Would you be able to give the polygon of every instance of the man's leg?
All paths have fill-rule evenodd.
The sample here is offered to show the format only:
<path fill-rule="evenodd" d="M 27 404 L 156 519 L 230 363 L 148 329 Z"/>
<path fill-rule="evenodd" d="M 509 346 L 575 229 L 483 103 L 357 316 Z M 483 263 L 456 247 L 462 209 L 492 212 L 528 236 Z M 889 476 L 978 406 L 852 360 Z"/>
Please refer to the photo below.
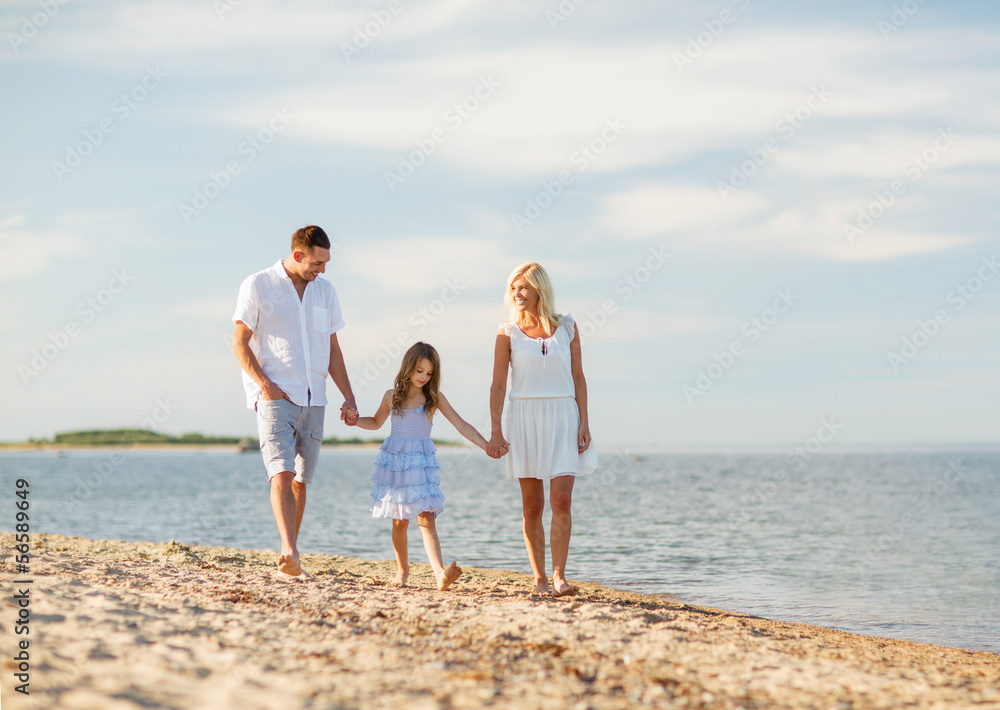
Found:
<path fill-rule="evenodd" d="M 305 504 L 305 485 L 293 480 L 294 472 L 284 471 L 271 477 L 271 502 L 281 541 L 281 551 L 278 561 L 278 568 L 282 573 L 292 576 L 298 576 L 302 574 L 297 547 L 297 539 Z"/>

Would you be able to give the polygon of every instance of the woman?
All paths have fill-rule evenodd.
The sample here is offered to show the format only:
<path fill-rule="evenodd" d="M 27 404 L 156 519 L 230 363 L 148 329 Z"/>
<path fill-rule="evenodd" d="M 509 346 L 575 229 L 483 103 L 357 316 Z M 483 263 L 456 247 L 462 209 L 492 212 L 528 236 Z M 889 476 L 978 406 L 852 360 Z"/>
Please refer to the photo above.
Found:
<path fill-rule="evenodd" d="M 562 596 L 575 594 L 578 590 L 566 581 L 565 570 L 572 524 L 571 507 L 574 476 L 592 472 L 596 466 L 596 456 L 592 449 L 587 410 L 587 389 L 581 361 L 580 335 L 571 316 L 556 314 L 552 286 L 546 271 L 537 263 L 526 263 L 514 269 L 507 282 L 505 301 L 512 310 L 511 322 L 502 324 L 496 338 L 493 380 L 490 396 L 492 435 L 486 452 L 496 459 L 508 446 L 502 431 L 501 418 L 509 368 L 512 380 L 508 416 L 509 451 L 506 465 L 508 478 L 517 478 L 521 488 L 524 538 L 534 574 L 536 593 Z M 553 570 L 551 590 L 545 569 L 544 482 L 550 480 L 550 503 L 552 510 L 550 537 Z"/>

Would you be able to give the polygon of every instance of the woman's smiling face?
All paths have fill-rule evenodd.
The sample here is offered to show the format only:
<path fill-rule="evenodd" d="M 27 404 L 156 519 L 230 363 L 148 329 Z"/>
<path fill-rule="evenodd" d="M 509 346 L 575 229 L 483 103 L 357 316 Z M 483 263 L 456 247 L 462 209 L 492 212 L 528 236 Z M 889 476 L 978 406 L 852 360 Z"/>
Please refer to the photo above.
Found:
<path fill-rule="evenodd" d="M 539 299 L 537 290 L 533 287 L 523 278 L 517 278 L 511 285 L 511 294 L 513 302 L 518 311 L 525 311 L 536 312 Z"/>

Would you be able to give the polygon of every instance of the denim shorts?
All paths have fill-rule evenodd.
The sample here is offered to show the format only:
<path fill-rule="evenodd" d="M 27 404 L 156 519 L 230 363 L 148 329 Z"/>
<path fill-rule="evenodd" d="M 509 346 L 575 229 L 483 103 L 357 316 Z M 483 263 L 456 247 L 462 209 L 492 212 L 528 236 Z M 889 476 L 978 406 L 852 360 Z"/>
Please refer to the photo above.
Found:
<path fill-rule="evenodd" d="M 256 404 L 258 430 L 263 460 L 270 480 L 274 475 L 284 472 L 294 472 L 294 480 L 304 483 L 311 483 L 317 465 L 324 429 L 325 406 L 299 406 L 286 399 L 267 400 L 260 398 Z"/>

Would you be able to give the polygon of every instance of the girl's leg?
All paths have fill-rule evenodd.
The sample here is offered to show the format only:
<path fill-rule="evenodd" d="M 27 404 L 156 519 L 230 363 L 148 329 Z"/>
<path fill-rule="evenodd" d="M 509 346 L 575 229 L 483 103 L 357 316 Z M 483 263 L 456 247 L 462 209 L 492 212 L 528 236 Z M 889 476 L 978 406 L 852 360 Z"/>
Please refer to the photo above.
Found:
<path fill-rule="evenodd" d="M 550 485 L 550 503 L 552 514 L 550 533 L 550 544 L 553 563 L 553 584 L 552 595 L 561 596 L 576 593 L 578 589 L 565 580 L 565 568 L 567 559 L 572 526 L 571 510 L 572 494 L 575 478 L 572 474 L 552 478 Z"/>
<path fill-rule="evenodd" d="M 547 575 L 545 569 L 545 536 L 542 516 L 544 509 L 544 483 L 541 479 L 521 478 L 519 481 L 521 489 L 523 514 L 523 530 L 525 545 L 528 553 L 535 579 L 535 592 L 541 594 L 549 594 L 550 590 Z"/>
<path fill-rule="evenodd" d="M 439 590 L 443 591 L 455 581 L 462 573 L 462 569 L 453 561 L 447 569 L 444 567 L 440 544 L 436 529 L 436 523 L 434 513 L 425 512 L 418 515 L 418 522 L 423 538 L 425 550 L 437 581 Z"/>
<path fill-rule="evenodd" d="M 395 555 L 398 567 L 398 572 L 391 584 L 398 586 L 406 586 L 409 571 L 408 562 L 407 533 L 409 521 L 394 519 L 392 529 L 392 541 Z"/>

